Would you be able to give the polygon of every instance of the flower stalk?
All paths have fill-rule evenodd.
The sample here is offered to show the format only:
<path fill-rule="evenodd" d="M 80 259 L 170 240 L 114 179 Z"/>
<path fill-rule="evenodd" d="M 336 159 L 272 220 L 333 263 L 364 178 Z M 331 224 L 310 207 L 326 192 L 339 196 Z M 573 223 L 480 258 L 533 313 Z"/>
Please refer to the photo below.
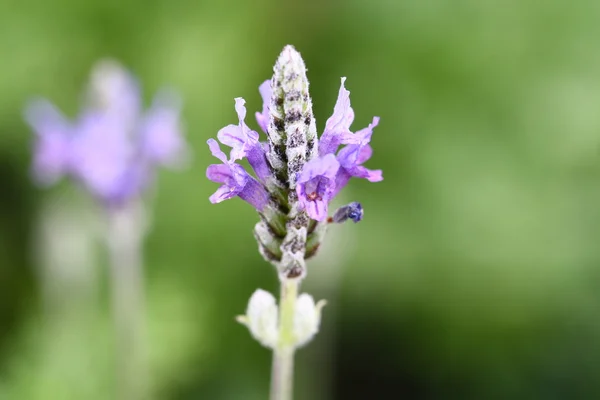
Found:
<path fill-rule="evenodd" d="M 147 351 L 145 343 L 145 311 L 143 262 L 141 252 L 144 235 L 144 220 L 143 211 L 140 204 L 133 203 L 118 209 L 108 210 L 106 236 L 109 259 L 112 305 L 115 334 L 115 343 L 117 390 L 117 399 L 130 400 L 142 400 L 147 398 Z"/>
<path fill-rule="evenodd" d="M 294 321 L 299 284 L 297 280 L 292 279 L 281 282 L 281 291 L 279 321 L 279 339 L 276 346 L 273 350 L 273 363 L 272 368 L 270 400 L 291 400 L 293 391 L 293 375 L 295 346 Z"/>

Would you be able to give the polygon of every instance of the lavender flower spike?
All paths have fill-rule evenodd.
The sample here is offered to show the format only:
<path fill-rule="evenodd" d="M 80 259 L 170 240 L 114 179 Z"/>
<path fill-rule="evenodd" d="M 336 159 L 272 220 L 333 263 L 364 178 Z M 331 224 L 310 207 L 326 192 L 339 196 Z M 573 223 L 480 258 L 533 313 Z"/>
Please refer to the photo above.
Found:
<path fill-rule="evenodd" d="M 332 218 L 328 216 L 330 202 L 351 177 L 362 177 L 374 182 L 382 179 L 381 171 L 368 169 L 361 165 L 371 157 L 372 150 L 369 144 L 373 129 L 380 120 L 376 117 L 368 127 L 355 133 L 349 130 L 355 115 L 350 103 L 349 92 L 344 86 L 345 78 L 341 78 L 341 85 L 333 114 L 326 122 L 325 130 L 318 141 L 305 64 L 299 52 L 290 45 L 284 47 L 274 66 L 272 80 L 261 83 L 259 91 L 263 100 L 262 111 L 255 113 L 258 125 L 267 135 L 268 143 L 261 143 L 256 132 L 247 127 L 244 121 L 246 115 L 245 102 L 240 98 L 235 99 L 239 124 L 226 126 L 218 134 L 218 140 L 232 148 L 229 160 L 213 139 L 208 142 L 211 152 L 223 163 L 207 167 L 208 179 L 223 184 L 209 199 L 214 203 L 237 196 L 252 204 L 261 216 L 255 227 L 254 235 L 259 245 L 259 253 L 275 267 L 281 284 L 281 299 L 278 305 L 273 296 L 263 291 L 257 291 L 251 298 L 246 315 L 238 318 L 261 343 L 274 351 L 270 400 L 292 400 L 292 384 L 293 358 L 295 350 L 312 339 L 319 327 L 322 302 L 316 303 L 308 294 L 299 295 L 299 285 L 307 273 L 306 260 L 315 255 L 330 222 L 341 223 L 349 219 L 359 222 L 364 214 L 361 204 L 357 202 L 341 207 Z M 235 161 L 246 157 L 254 170 L 258 179 L 253 178 Z"/>
<path fill-rule="evenodd" d="M 237 196 L 254 206 L 258 211 L 262 211 L 268 203 L 269 196 L 265 188 L 245 171 L 241 165 L 235 163 L 231 160 L 227 160 L 226 154 L 222 152 L 218 143 L 213 139 L 209 139 L 207 142 L 213 155 L 223 162 L 223 164 L 213 164 L 208 167 L 206 173 L 207 178 L 212 181 L 223 185 L 208 199 L 214 204 Z"/>

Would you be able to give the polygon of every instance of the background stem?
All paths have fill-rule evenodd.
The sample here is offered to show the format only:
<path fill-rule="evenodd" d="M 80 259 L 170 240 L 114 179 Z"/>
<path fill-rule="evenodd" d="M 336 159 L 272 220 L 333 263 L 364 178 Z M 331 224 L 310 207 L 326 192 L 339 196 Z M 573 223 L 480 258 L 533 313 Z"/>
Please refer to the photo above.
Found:
<path fill-rule="evenodd" d="M 272 370 L 270 400 L 291 400 L 293 396 L 294 342 L 294 335 L 293 331 L 294 325 L 295 308 L 298 290 L 298 280 L 286 280 L 282 280 L 281 287 L 280 312 L 279 319 L 279 329 L 280 335 L 277 347 L 274 350 Z"/>
<path fill-rule="evenodd" d="M 117 399 L 122 400 L 136 400 L 147 399 L 147 376 L 145 336 L 144 280 L 141 251 L 144 225 L 141 209 L 134 205 L 109 211 L 108 218 L 107 241 L 109 251 L 110 275 L 113 314 L 115 329 L 115 354 L 117 378 Z"/>

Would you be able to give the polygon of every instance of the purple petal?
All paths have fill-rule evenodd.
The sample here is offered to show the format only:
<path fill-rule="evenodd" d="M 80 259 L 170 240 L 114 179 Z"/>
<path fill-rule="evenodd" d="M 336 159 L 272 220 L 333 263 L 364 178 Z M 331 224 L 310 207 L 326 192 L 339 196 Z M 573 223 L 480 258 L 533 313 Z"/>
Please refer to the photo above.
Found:
<path fill-rule="evenodd" d="M 269 195 L 264 186 L 246 172 L 241 165 L 231 163 L 226 164 L 210 165 L 207 169 L 207 177 L 214 182 L 224 183 L 209 199 L 213 203 L 217 203 L 231 198 L 237 196 L 254 206 L 258 211 L 262 211 L 269 201 Z"/>
<path fill-rule="evenodd" d="M 235 109 L 238 115 L 240 125 L 242 125 L 244 122 L 246 114 L 245 101 L 243 98 L 235 98 Z"/>
<path fill-rule="evenodd" d="M 341 84 L 337 101 L 334 107 L 334 111 L 331 117 L 327 120 L 325 128 L 319 143 L 319 154 L 322 156 L 336 151 L 341 141 L 343 135 L 350 133 L 350 126 L 354 119 L 354 112 L 350 104 L 349 91 L 345 89 L 344 84 L 346 79 L 344 76 L 341 80 Z"/>
<path fill-rule="evenodd" d="M 214 204 L 219 203 L 225 200 L 227 200 L 238 195 L 231 188 L 224 185 L 217 189 L 217 190 L 214 194 L 209 197 L 209 201 Z"/>
<path fill-rule="evenodd" d="M 257 122 L 260 128 L 266 133 L 268 128 L 269 122 L 269 108 L 272 95 L 271 82 L 270 80 L 265 80 L 259 87 L 259 91 L 261 95 L 263 102 L 263 108 L 262 113 L 256 112 L 256 116 Z"/>
<path fill-rule="evenodd" d="M 325 130 L 343 131 L 348 130 L 354 119 L 354 113 L 350 101 L 350 92 L 346 89 L 344 85 L 346 78 L 342 76 L 341 81 L 341 85 L 339 91 L 338 98 L 334 107 L 334 111 L 331 117 L 326 122 Z"/>
<path fill-rule="evenodd" d="M 316 158 L 306 163 L 297 181 L 301 183 L 307 182 L 312 179 L 318 176 L 323 176 L 332 179 L 335 177 L 340 165 L 334 154 L 328 154 L 323 157 Z"/>
<path fill-rule="evenodd" d="M 127 179 L 135 180 L 144 175 L 143 173 L 129 174 L 136 151 L 128 136 L 128 131 L 120 121 L 106 114 L 88 113 L 83 115 L 76 128 L 76 133 L 72 141 L 72 167 L 75 175 L 93 194 L 108 201 L 119 191 L 124 184 L 122 180 Z M 131 182 L 131 186 L 139 186 L 137 182 Z"/>
<path fill-rule="evenodd" d="M 362 164 L 367 161 L 371 158 L 373 152 L 372 147 L 368 144 L 364 146 L 363 146 L 358 153 L 356 161 L 357 161 L 357 164 Z"/>
<path fill-rule="evenodd" d="M 340 140 L 340 144 L 359 144 L 364 146 L 370 142 L 373 133 L 373 129 L 378 126 L 380 118 L 376 116 L 368 126 L 360 130 L 355 133 L 348 133 L 341 135 Z"/>
<path fill-rule="evenodd" d="M 257 211 L 261 212 L 268 203 L 269 201 L 269 195 L 264 186 L 249 175 L 244 188 L 239 192 L 238 196 L 245 201 L 254 206 Z"/>
<path fill-rule="evenodd" d="M 207 177 L 212 180 L 219 183 L 223 183 L 223 186 L 210 198 L 213 203 L 222 201 L 233 197 L 239 194 L 243 189 L 250 177 L 243 168 L 243 167 L 234 163 L 229 162 L 219 165 L 212 165 L 207 168 Z M 218 201 L 212 201 L 215 199 L 221 199 Z"/>
<path fill-rule="evenodd" d="M 231 170 L 229 165 L 225 164 L 212 164 L 207 167 L 206 175 L 208 179 L 214 182 L 219 183 L 224 183 L 231 179 L 232 179 L 232 175 Z"/>
<path fill-rule="evenodd" d="M 350 169 L 368 160 L 372 154 L 372 149 L 369 144 L 373 132 L 373 128 L 377 126 L 379 119 L 378 117 L 374 117 L 372 124 L 354 134 L 348 136 L 353 136 L 355 140 L 350 142 L 358 144 L 350 144 L 341 149 L 338 153 L 337 158 L 343 168 Z"/>
<path fill-rule="evenodd" d="M 179 113 L 180 113 L 180 100 L 172 94 L 163 93 L 158 95 L 152 107 L 141 122 L 141 138 L 142 152 L 150 161 L 161 164 L 177 164 L 179 158 L 183 155 L 185 148 L 185 143 L 182 137 L 181 132 Z"/>
<path fill-rule="evenodd" d="M 229 125 L 219 131 L 217 136 L 220 142 L 232 148 L 230 156 L 230 160 L 239 160 L 244 158 L 253 146 L 254 147 L 258 142 L 258 133 L 252 130 L 246 125 L 244 121 L 246 113 L 245 100 L 241 98 L 235 98 L 235 107 L 239 120 L 239 125 Z"/>
<path fill-rule="evenodd" d="M 378 182 L 383 180 L 382 174 L 382 170 L 371 170 L 363 166 L 357 166 L 350 170 L 349 171 L 350 175 L 354 177 L 366 179 L 371 182 Z"/>
<path fill-rule="evenodd" d="M 370 170 L 365 167 L 361 166 L 357 166 L 347 169 L 341 166 L 335 178 L 335 188 L 332 194 L 331 198 L 335 198 L 340 191 L 344 188 L 352 177 L 362 178 L 366 179 L 371 182 L 377 182 L 383 180 L 382 174 L 382 170 Z"/>
<path fill-rule="evenodd" d="M 333 153 L 326 156 L 314 159 L 306 163 L 298 179 L 298 183 L 296 188 L 301 208 L 306 210 L 307 214 L 313 219 L 319 221 L 323 221 L 327 216 L 328 203 L 332 197 L 334 192 L 336 183 L 335 178 L 340 166 Z"/>
<path fill-rule="evenodd" d="M 50 103 L 44 100 L 38 100 L 30 104 L 25 111 L 25 117 L 27 121 L 32 127 L 37 137 L 34 146 L 34 150 L 33 171 L 35 178 L 40 184 L 47 185 L 54 183 L 62 174 L 66 173 L 69 166 L 69 158 L 71 127 L 58 110 Z"/>
<path fill-rule="evenodd" d="M 337 158 L 339 162 L 342 167 L 348 169 L 358 165 L 358 156 L 361 151 L 361 145 L 347 145 L 338 152 Z"/>
<path fill-rule="evenodd" d="M 123 123 L 132 126 L 136 123 L 141 111 L 141 97 L 139 84 L 133 75 L 119 63 L 113 60 L 103 60 L 96 64 L 92 72 L 89 98 L 92 108 L 112 114 L 116 118 L 121 119 Z"/>
<path fill-rule="evenodd" d="M 335 188 L 333 193 L 332 194 L 332 198 L 335 198 L 340 191 L 347 185 L 349 181 L 352 176 L 348 172 L 346 169 L 340 168 L 336 176 L 335 181 Z"/>
<path fill-rule="evenodd" d="M 262 147 L 264 152 L 267 153 L 269 152 L 270 148 L 270 146 L 268 142 L 261 142 Z"/>
<path fill-rule="evenodd" d="M 243 130 L 237 125 L 231 124 L 219 130 L 217 136 L 218 140 L 225 145 L 232 148 L 231 153 L 231 160 L 239 160 L 245 157 L 244 150 L 246 139 L 244 135 Z"/>
<path fill-rule="evenodd" d="M 328 202 L 323 200 L 318 200 L 314 201 L 302 202 L 309 217 L 317 221 L 323 221 L 327 218 L 328 214 Z"/>
<path fill-rule="evenodd" d="M 247 153 L 248 161 L 257 176 L 261 182 L 265 182 L 271 174 L 271 172 L 267 161 L 263 144 L 257 142 Z"/>
<path fill-rule="evenodd" d="M 211 152 L 211 154 L 220 160 L 224 163 L 228 163 L 227 157 L 224 152 L 222 152 L 218 143 L 218 142 L 211 138 L 207 140 L 207 143 Z"/>

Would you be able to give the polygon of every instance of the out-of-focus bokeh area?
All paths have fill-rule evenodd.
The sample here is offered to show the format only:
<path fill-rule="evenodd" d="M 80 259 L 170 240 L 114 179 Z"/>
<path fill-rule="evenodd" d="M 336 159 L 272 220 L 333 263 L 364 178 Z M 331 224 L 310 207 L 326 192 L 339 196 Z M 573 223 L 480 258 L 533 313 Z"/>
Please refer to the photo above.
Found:
<path fill-rule="evenodd" d="M 70 116 L 75 116 L 92 66 L 103 57 L 117 58 L 140 78 L 147 101 L 164 84 L 177 88 L 183 96 L 187 138 L 194 154 L 190 166 L 181 172 L 161 171 L 157 188 L 149 199 L 153 227 L 145 245 L 146 290 L 151 379 L 155 399 L 266 399 L 271 357 L 235 320 L 256 287 L 278 292 L 274 269 L 260 258 L 252 233 L 258 215 L 240 199 L 211 206 L 207 198 L 218 186 L 205 179 L 205 167 L 213 161 L 205 142 L 226 124 L 236 123 L 233 97 L 245 97 L 251 127 L 259 129 L 251 116 L 262 107 L 257 86 L 270 76 L 273 63 L 285 44 L 294 44 L 306 61 L 319 131 L 334 107 L 341 76 L 346 76 L 356 117 L 353 128 L 363 128 L 375 114 L 382 118 L 371 140 L 375 153 L 367 166 L 384 169 L 383 183 L 353 180 L 336 202 L 362 201 L 366 216 L 361 223 L 332 227 L 318 257 L 312 262 L 302 290 L 328 300 L 320 334 L 297 355 L 297 399 L 589 399 L 600 398 L 600 220 L 600 4 L 596 1 L 408 1 L 233 1 L 2 0 L 0 12 L 0 400 L 114 399 L 114 354 L 106 255 L 92 233 L 98 222 L 89 198 L 68 181 L 46 190 L 35 187 L 30 178 L 32 133 L 23 120 L 23 108 L 35 95 L 49 98 Z"/>

